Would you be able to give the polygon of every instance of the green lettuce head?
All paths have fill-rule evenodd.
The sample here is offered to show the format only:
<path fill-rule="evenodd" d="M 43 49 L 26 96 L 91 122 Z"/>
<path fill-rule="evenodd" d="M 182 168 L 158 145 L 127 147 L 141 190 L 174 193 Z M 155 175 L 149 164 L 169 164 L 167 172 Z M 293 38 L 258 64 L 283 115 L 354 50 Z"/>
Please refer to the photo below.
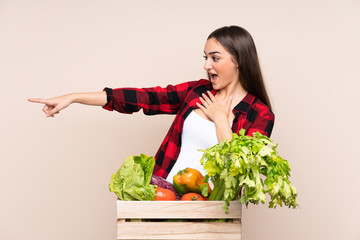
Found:
<path fill-rule="evenodd" d="M 144 154 L 137 156 L 128 156 L 125 160 L 120 168 L 116 174 L 112 174 L 111 181 L 109 185 L 109 190 L 117 195 L 120 200 L 126 200 L 130 201 L 139 200 L 155 200 L 155 190 L 154 186 L 150 184 L 151 178 L 155 163 L 155 159 L 153 157 L 149 157 Z"/>

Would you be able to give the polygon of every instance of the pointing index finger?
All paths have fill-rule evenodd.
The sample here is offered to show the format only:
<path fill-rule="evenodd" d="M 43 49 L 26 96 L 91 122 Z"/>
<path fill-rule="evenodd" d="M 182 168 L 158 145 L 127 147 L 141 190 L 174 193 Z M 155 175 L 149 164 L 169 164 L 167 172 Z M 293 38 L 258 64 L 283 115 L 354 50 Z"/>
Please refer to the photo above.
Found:
<path fill-rule="evenodd" d="M 45 105 L 46 101 L 47 100 L 40 98 L 28 98 L 28 101 L 35 103 L 44 103 Z"/>

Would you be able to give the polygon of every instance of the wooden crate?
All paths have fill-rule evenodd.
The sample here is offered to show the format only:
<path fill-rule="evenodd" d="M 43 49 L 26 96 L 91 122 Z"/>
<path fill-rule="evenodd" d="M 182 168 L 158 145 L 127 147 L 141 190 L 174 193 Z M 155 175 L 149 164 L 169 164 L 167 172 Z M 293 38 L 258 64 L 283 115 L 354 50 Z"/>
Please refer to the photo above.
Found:
<path fill-rule="evenodd" d="M 227 216 L 222 208 L 223 201 L 123 201 L 117 200 L 117 239 L 194 239 L 224 239 L 228 240 L 233 239 L 241 240 L 241 205 L 239 201 L 231 201 L 229 208 L 229 213 Z M 205 222 L 201 219 L 232 219 L 232 222 Z M 158 219 L 168 219 L 166 220 L 186 219 L 186 222 L 168 222 L 158 221 Z M 130 222 L 131 219 L 147 219 L 147 221 L 141 222 Z"/>

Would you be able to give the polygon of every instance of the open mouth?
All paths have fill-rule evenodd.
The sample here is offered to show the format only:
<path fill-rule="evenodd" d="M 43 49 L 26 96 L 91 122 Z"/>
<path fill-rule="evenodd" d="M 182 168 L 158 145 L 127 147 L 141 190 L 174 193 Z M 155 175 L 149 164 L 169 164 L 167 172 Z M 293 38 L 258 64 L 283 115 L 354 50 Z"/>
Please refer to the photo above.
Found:
<path fill-rule="evenodd" d="M 218 76 L 217 74 L 210 74 L 209 73 L 211 82 L 213 82 L 217 80 Z"/>

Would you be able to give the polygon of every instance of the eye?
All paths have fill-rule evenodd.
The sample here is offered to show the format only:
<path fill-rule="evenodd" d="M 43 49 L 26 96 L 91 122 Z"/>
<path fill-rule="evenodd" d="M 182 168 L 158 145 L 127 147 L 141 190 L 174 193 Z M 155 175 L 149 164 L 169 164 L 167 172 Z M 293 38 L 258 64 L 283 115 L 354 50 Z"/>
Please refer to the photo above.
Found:
<path fill-rule="evenodd" d="M 204 59 L 207 60 L 207 56 L 205 55 L 203 55 Z"/>
<path fill-rule="evenodd" d="M 219 57 L 212 57 L 213 61 L 215 62 L 219 60 Z"/>

